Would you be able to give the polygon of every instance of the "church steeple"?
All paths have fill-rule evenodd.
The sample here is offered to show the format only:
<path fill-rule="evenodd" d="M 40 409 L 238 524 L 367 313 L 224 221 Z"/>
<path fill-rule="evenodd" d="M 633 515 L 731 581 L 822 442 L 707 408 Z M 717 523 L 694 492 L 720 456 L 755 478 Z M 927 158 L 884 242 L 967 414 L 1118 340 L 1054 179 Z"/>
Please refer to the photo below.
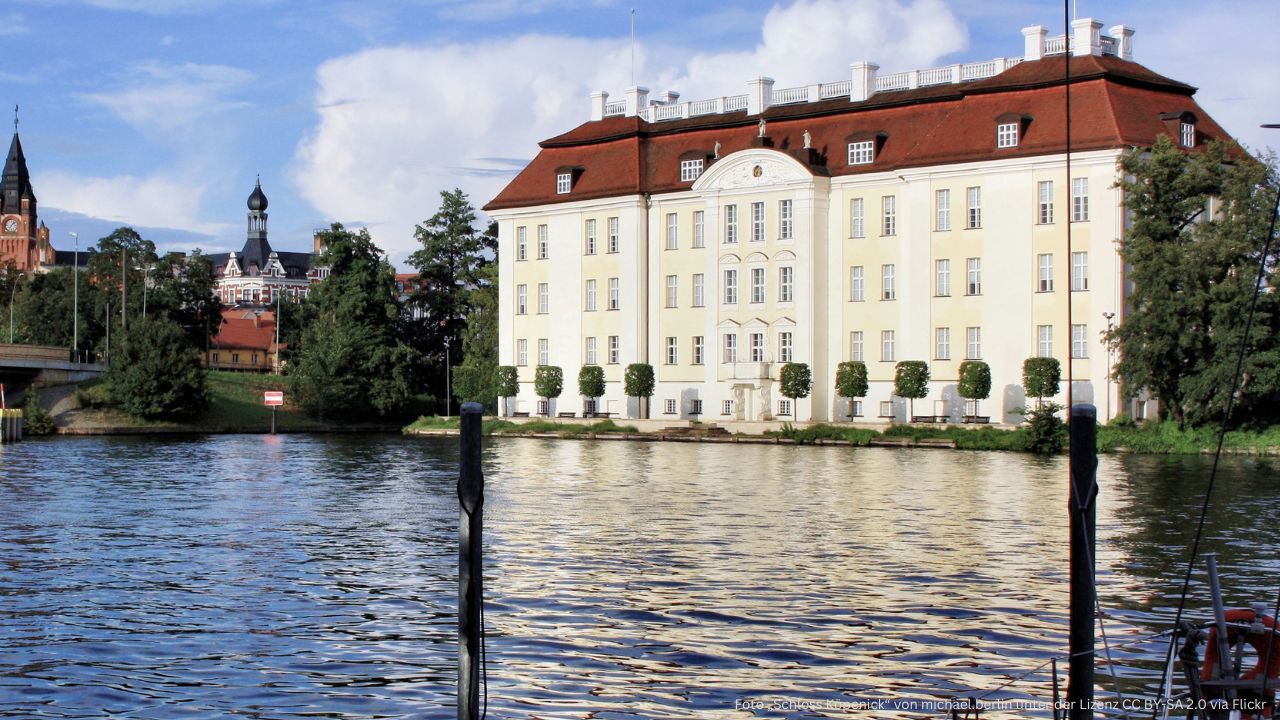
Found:
<path fill-rule="evenodd" d="M 15 129 L 0 185 L 0 213 L 11 214 L 18 214 L 22 212 L 23 199 L 29 201 L 29 212 L 33 221 L 33 228 L 36 214 L 36 199 L 30 183 L 29 171 L 18 134 Z"/>

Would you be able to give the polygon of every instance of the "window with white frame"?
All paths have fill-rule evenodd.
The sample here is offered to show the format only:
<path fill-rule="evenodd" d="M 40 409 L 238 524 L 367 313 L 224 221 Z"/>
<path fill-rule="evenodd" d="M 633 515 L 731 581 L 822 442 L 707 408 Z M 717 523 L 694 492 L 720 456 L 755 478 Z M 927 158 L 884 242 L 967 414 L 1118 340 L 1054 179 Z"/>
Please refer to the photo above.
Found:
<path fill-rule="evenodd" d="M 597 234 L 597 227 L 595 219 L 588 219 L 585 223 L 585 254 L 590 255 L 596 254 Z"/>
<path fill-rule="evenodd" d="M 935 295 L 939 297 L 945 297 L 950 296 L 950 263 L 949 259 L 939 259 L 935 261 Z"/>
<path fill-rule="evenodd" d="M 705 247 L 705 235 L 704 231 L 705 221 L 705 211 L 698 210 L 693 213 L 693 237 L 692 246 L 695 248 L 701 248 Z"/>
<path fill-rule="evenodd" d="M 864 414 L 864 400 L 855 399 L 852 404 L 852 417 L 862 417 Z"/>
<path fill-rule="evenodd" d="M 734 414 L 733 400 L 722 400 L 722 415 L 729 416 Z"/>
<path fill-rule="evenodd" d="M 1071 290 L 1077 292 L 1089 290 L 1088 275 L 1088 255 L 1087 251 L 1081 251 L 1071 253 Z"/>
<path fill-rule="evenodd" d="M 781 240 L 789 240 L 793 239 L 794 226 L 793 211 L 793 201 L 789 199 L 779 201 L 779 236 Z"/>
<path fill-rule="evenodd" d="M 778 400 L 778 416 L 792 416 L 792 400 L 785 398 Z"/>
<path fill-rule="evenodd" d="M 950 189 L 941 189 L 936 191 L 935 196 L 935 225 L 937 231 L 950 231 Z"/>
<path fill-rule="evenodd" d="M 1054 288 L 1053 279 L 1053 254 L 1044 253 L 1037 255 L 1037 291 L 1043 293 L 1048 292 L 1052 292 Z"/>
<path fill-rule="evenodd" d="M 736 333 L 731 332 L 723 335 L 722 344 L 722 363 L 737 363 L 737 357 L 738 338 Z"/>
<path fill-rule="evenodd" d="M 779 285 L 778 302 L 783 303 L 789 303 L 793 301 L 794 268 L 790 266 L 779 267 Z"/>
<path fill-rule="evenodd" d="M 538 365 L 546 366 L 550 364 L 549 357 L 549 343 L 548 339 L 538 339 Z"/>
<path fill-rule="evenodd" d="M 850 275 L 851 291 L 850 300 L 856 302 L 860 302 L 864 300 L 865 280 L 863 266 L 852 266 Z"/>
<path fill-rule="evenodd" d="M 538 314 L 549 314 L 549 283 L 540 283 L 538 287 Z"/>
<path fill-rule="evenodd" d="M 892 300 L 896 299 L 895 275 L 896 274 L 895 265 L 891 264 L 882 265 L 882 300 Z"/>
<path fill-rule="evenodd" d="M 1018 143 L 1019 124 L 1016 122 L 1011 123 L 1001 123 L 997 125 L 997 148 L 1007 148 L 1016 147 Z"/>
<path fill-rule="evenodd" d="M 595 337 L 585 337 L 584 364 L 591 365 L 597 364 L 597 345 Z"/>
<path fill-rule="evenodd" d="M 892 401 L 881 401 L 879 404 L 880 409 L 879 413 L 879 417 L 884 418 L 892 418 L 894 415 Z"/>
<path fill-rule="evenodd" d="M 882 235 L 887 236 L 891 236 L 896 235 L 896 196 L 892 195 L 888 195 L 882 197 Z"/>
<path fill-rule="evenodd" d="M 704 336 L 693 336 L 692 341 L 692 349 L 693 353 L 692 364 L 697 365 L 702 365 L 704 362 Z"/>
<path fill-rule="evenodd" d="M 1053 329 L 1052 325 L 1039 325 L 1037 328 L 1037 355 L 1040 357 L 1053 357 Z"/>
<path fill-rule="evenodd" d="M 871 164 L 874 160 L 874 140 L 852 142 L 848 144 L 848 165 L 854 165 Z"/>
<path fill-rule="evenodd" d="M 677 338 L 673 336 L 667 336 L 665 345 L 666 349 L 665 357 L 667 365 L 676 365 L 678 362 L 678 349 Z"/>
<path fill-rule="evenodd" d="M 865 235 L 865 204 L 863 198 L 853 198 L 850 203 L 850 232 L 852 238 L 863 238 Z"/>
<path fill-rule="evenodd" d="M 895 361 L 896 332 L 892 330 L 884 330 L 882 333 L 882 346 L 881 361 Z"/>
<path fill-rule="evenodd" d="M 1053 181 L 1040 181 L 1038 184 L 1038 211 L 1037 220 L 1038 224 L 1052 224 L 1054 220 L 1053 217 Z"/>
<path fill-rule="evenodd" d="M 976 360 L 981 358 L 981 327 L 968 327 L 966 330 L 966 359 L 971 360 Z"/>
<path fill-rule="evenodd" d="M 950 360 L 950 328 L 946 327 L 935 328 L 935 359 L 940 360 Z"/>
<path fill-rule="evenodd" d="M 674 308 L 678 306 L 678 275 L 668 275 L 666 278 L 666 303 L 665 307 L 670 308 Z"/>
<path fill-rule="evenodd" d="M 608 360 L 609 364 L 619 364 L 619 336 L 608 336 Z"/>
<path fill-rule="evenodd" d="M 615 253 L 619 252 L 619 217 L 611 217 L 607 219 L 608 231 L 608 242 L 607 253 Z"/>
<path fill-rule="evenodd" d="M 692 182 L 696 180 L 703 171 L 704 163 L 704 159 L 692 159 L 688 160 L 682 160 L 680 164 L 680 174 L 682 182 Z"/>
<path fill-rule="evenodd" d="M 705 304 L 705 277 L 703 273 L 695 273 L 692 279 L 692 307 L 703 307 Z"/>
<path fill-rule="evenodd" d="M 862 331 L 852 331 L 850 334 L 850 359 L 853 361 L 862 361 L 865 359 L 864 334 Z"/>
<path fill-rule="evenodd" d="M 694 415 L 701 415 L 703 411 L 703 402 L 699 399 L 690 399 L 690 407 L 689 414 Z"/>
<path fill-rule="evenodd" d="M 677 401 L 674 399 L 666 399 L 664 403 L 664 413 L 667 414 L 672 414 L 672 415 L 677 413 Z"/>
<path fill-rule="evenodd" d="M 547 259 L 549 250 L 548 225 L 538 225 L 537 229 L 538 239 L 538 259 Z"/>
<path fill-rule="evenodd" d="M 516 364 L 519 366 L 526 366 L 528 352 L 527 339 L 517 339 L 517 353 Z"/>
<path fill-rule="evenodd" d="M 981 258 L 968 258 L 966 261 L 966 295 L 981 295 Z"/>
<path fill-rule="evenodd" d="M 620 307 L 620 283 L 619 278 L 608 278 L 608 310 L 618 310 Z"/>
<path fill-rule="evenodd" d="M 734 244 L 738 242 L 738 208 L 736 204 L 725 205 L 724 212 L 725 217 L 724 242 L 727 244 Z"/>
<path fill-rule="evenodd" d="M 1088 178 L 1082 177 L 1072 179 L 1072 222 L 1084 222 L 1089 220 L 1089 191 Z"/>
<path fill-rule="evenodd" d="M 793 362 L 792 333 L 788 331 L 783 331 L 778 333 L 778 361 L 786 363 Z"/>
<path fill-rule="evenodd" d="M 756 304 L 765 302 L 765 268 L 751 268 L 750 272 L 751 284 L 751 289 L 750 302 Z"/>
<path fill-rule="evenodd" d="M 678 215 L 675 213 L 668 213 L 666 216 L 666 250 L 674 250 L 678 248 Z"/>
<path fill-rule="evenodd" d="M 527 227 L 521 226 L 516 228 L 516 232 L 517 260 L 523 261 L 527 259 Z"/>
<path fill-rule="evenodd" d="M 1072 358 L 1088 358 L 1088 333 L 1087 324 L 1072 324 Z"/>
<path fill-rule="evenodd" d="M 592 417 L 598 412 L 598 403 L 596 399 L 592 398 L 587 398 L 584 403 L 584 417 Z"/>
<path fill-rule="evenodd" d="M 723 289 L 724 293 L 723 298 L 723 303 L 731 305 L 737 304 L 737 269 L 727 269 L 723 271 Z"/>
<path fill-rule="evenodd" d="M 566 194 L 570 192 L 572 183 L 572 175 L 571 171 L 566 173 L 558 173 L 556 177 L 556 190 L 558 194 Z"/>
<path fill-rule="evenodd" d="M 761 332 L 753 332 L 748 335 L 749 345 L 749 356 L 751 362 L 765 362 L 765 335 Z"/>
<path fill-rule="evenodd" d="M 1186 122 L 1180 123 L 1180 140 L 1182 147 L 1190 148 L 1195 146 L 1196 136 L 1196 132 L 1194 123 Z"/>
<path fill-rule="evenodd" d="M 966 188 L 966 228 L 971 229 L 976 229 L 981 227 L 981 191 L 980 187 L 975 186 Z"/>
<path fill-rule="evenodd" d="M 765 239 L 765 206 L 763 202 L 752 202 L 751 207 L 751 242 L 763 242 Z"/>
<path fill-rule="evenodd" d="M 585 297 L 585 311 L 590 312 L 596 311 L 597 307 L 597 282 L 594 278 L 586 280 Z"/>
<path fill-rule="evenodd" d="M 527 285 L 523 284 L 517 285 L 516 302 L 516 314 L 521 315 L 527 314 Z"/>

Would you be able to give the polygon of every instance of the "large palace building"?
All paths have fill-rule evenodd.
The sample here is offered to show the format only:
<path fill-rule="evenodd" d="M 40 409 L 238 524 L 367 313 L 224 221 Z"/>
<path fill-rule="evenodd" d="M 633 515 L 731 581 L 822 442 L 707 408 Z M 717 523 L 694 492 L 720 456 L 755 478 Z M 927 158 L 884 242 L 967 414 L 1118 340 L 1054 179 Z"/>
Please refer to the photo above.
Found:
<path fill-rule="evenodd" d="M 872 62 L 853 63 L 849 80 L 776 90 L 768 77 L 750 80 L 747 94 L 689 102 L 670 92 L 651 100 L 646 89 L 633 86 L 616 102 L 603 92 L 592 95 L 592 120 L 544 143 L 535 159 L 485 208 L 500 225 L 500 363 L 518 366 L 521 387 L 515 411 L 583 411 L 589 400 L 575 396 L 577 372 L 584 363 L 603 366 L 608 388 L 595 410 L 634 416 L 636 407 L 623 394 L 623 372 L 629 362 L 653 364 L 657 380 L 650 417 L 719 420 L 850 420 L 907 419 L 907 402 L 893 393 L 896 362 L 926 360 L 932 373 L 928 397 L 914 402 L 914 412 L 956 419 L 967 412 L 957 390 L 959 364 L 977 358 L 991 367 L 993 390 L 978 412 L 997 422 L 1020 422 L 1022 363 L 1030 356 L 1052 356 L 1074 372 L 1074 401 L 1096 403 L 1103 416 L 1141 407 L 1122 406 L 1101 334 L 1123 314 L 1125 277 L 1118 250 L 1127 219 L 1117 182 L 1121 152 L 1166 134 L 1190 150 L 1227 134 L 1194 102 L 1194 89 L 1133 62 L 1132 29 L 1081 18 L 1065 36 L 1049 37 L 1042 26 L 1025 27 L 1023 56 L 882 75 Z M 847 360 L 865 361 L 871 381 L 868 396 L 853 404 L 834 393 L 836 365 Z M 809 364 L 813 394 L 794 403 L 780 394 L 779 369 L 788 361 Z M 550 408 L 539 408 L 533 381 L 538 364 L 563 367 L 566 391 Z M 1067 173 L 1064 70 L 1070 63 L 1071 155 Z"/>

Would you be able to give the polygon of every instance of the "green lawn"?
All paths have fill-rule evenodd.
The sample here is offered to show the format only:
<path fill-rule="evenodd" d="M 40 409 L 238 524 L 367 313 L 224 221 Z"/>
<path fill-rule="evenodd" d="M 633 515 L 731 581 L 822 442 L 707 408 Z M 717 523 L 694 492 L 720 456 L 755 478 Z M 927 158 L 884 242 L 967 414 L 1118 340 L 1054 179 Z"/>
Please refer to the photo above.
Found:
<path fill-rule="evenodd" d="M 518 435 L 528 433 L 561 433 L 567 435 L 614 433 L 638 433 L 637 427 L 615 424 L 611 419 L 589 424 L 560 423 L 549 421 L 533 421 L 525 423 L 515 423 L 497 418 L 486 418 L 482 424 L 482 435 Z M 418 430 L 457 429 L 461 426 L 459 418 L 455 417 L 423 416 L 405 428 L 406 433 Z"/>

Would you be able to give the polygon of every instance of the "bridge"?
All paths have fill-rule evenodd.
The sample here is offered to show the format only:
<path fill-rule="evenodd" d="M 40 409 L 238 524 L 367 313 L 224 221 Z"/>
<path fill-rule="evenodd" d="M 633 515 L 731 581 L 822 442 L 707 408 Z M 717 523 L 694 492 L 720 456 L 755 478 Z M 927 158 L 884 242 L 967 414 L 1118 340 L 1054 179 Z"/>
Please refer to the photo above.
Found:
<path fill-rule="evenodd" d="M 32 383 L 43 386 L 82 382 L 96 378 L 108 370 L 105 363 L 72 362 L 69 349 L 64 347 L 9 344 L 0 344 L 0 382 L 16 388 Z"/>

